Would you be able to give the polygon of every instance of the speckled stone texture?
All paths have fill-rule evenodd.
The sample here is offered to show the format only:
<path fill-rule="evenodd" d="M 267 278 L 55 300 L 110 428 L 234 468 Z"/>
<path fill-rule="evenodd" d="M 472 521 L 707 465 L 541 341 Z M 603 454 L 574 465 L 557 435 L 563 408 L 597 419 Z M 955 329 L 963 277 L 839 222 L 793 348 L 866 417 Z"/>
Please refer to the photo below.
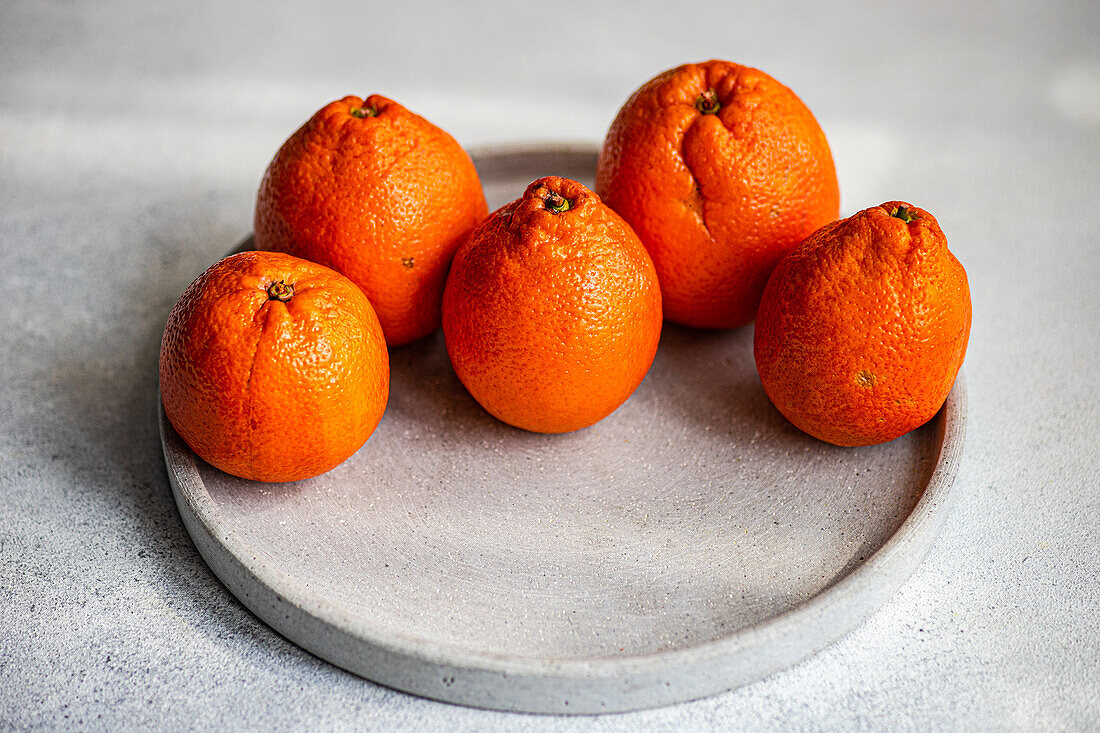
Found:
<path fill-rule="evenodd" d="M 551 13 L 537 5 L 433 3 L 378 10 L 359 3 L 321 3 L 297 10 L 254 10 L 235 3 L 5 3 L 0 30 L 0 631 L 0 728 L 611 730 L 1091 729 L 1100 726 L 1100 479 L 1099 258 L 1094 211 L 1100 183 L 1100 5 L 1084 2 L 936 6 L 780 3 L 738 8 L 726 3 L 633 4 Z M 380 91 L 421 113 L 469 146 L 515 140 L 599 140 L 619 105 L 642 81 L 671 65 L 715 56 L 757 65 L 793 88 L 814 111 L 833 146 L 846 213 L 899 197 L 935 213 L 970 277 L 975 319 L 966 364 L 970 415 L 954 510 L 926 561 L 893 599 L 852 635 L 793 669 L 713 699 L 645 712 L 594 718 L 524 716 L 472 710 L 416 698 L 373 685 L 300 651 L 251 615 L 220 585 L 197 555 L 173 505 L 156 432 L 155 363 L 161 328 L 172 304 L 189 281 L 248 232 L 258 178 L 281 141 L 320 105 L 345 93 Z"/>

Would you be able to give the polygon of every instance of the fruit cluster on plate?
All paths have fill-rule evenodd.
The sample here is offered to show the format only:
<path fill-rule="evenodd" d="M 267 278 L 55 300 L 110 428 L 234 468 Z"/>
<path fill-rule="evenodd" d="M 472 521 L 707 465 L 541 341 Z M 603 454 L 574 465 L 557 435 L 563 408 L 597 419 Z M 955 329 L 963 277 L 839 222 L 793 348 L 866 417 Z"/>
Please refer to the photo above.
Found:
<path fill-rule="evenodd" d="M 262 178 L 254 217 L 255 249 L 217 262 L 189 286 L 169 315 L 160 352 L 160 386 L 166 416 L 183 439 L 201 458 L 230 474 L 259 481 L 293 481 L 317 475 L 343 462 L 364 444 L 383 417 L 389 390 L 388 349 L 423 338 L 442 326 L 447 352 L 460 382 L 490 414 L 518 428 L 545 433 L 575 431 L 603 419 L 632 395 L 654 360 L 664 320 L 708 330 L 754 325 L 754 355 L 762 386 L 779 411 L 801 430 L 832 444 L 854 446 L 887 442 L 929 421 L 944 403 L 965 355 L 972 313 L 966 276 L 932 214 L 903 201 L 891 201 L 839 220 L 839 189 L 829 143 L 811 112 L 792 91 L 762 71 L 722 60 L 672 68 L 645 83 L 621 106 L 598 158 L 594 192 L 576 181 L 551 175 L 533 181 L 516 200 L 490 214 L 473 161 L 449 134 L 385 96 L 346 97 L 324 106 L 282 145 Z"/>

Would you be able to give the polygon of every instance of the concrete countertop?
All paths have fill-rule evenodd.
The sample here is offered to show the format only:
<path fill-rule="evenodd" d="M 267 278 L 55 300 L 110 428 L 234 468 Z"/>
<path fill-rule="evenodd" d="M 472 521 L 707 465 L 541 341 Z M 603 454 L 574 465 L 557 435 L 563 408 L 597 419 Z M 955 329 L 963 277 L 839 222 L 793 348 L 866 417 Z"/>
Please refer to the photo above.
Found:
<path fill-rule="evenodd" d="M 157 4 L 122 1 L 91 4 L 6 2 L 0 27 L 0 660 L 0 728 L 587 730 L 778 729 L 1094 729 L 1100 726 L 1100 262 L 1095 211 L 1100 183 L 1100 5 L 1089 2 L 958 4 L 781 3 L 738 8 L 726 3 L 551 5 L 408 3 L 388 9 L 335 1 L 292 10 L 223 2 Z M 248 233 L 258 177 L 281 142 L 319 106 L 346 93 L 385 93 L 432 120 L 467 146 L 535 140 L 600 141 L 616 110 L 634 88 L 664 68 L 713 56 L 761 67 L 796 91 L 816 114 L 833 146 L 846 213 L 899 197 L 934 212 L 969 274 L 975 319 L 965 367 L 971 409 L 954 510 L 926 561 L 891 601 L 853 634 L 798 666 L 724 695 L 664 709 L 595 718 L 527 716 L 468 709 L 411 697 L 359 679 L 297 649 L 245 610 L 208 571 L 183 528 L 169 490 L 156 429 L 156 357 L 165 317 L 186 284 Z"/>

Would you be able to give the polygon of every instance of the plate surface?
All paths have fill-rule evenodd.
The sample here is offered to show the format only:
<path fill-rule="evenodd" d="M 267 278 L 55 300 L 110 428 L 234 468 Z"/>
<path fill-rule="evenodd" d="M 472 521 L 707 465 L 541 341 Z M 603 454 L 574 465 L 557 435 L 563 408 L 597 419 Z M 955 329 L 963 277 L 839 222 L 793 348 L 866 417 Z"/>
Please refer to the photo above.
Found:
<path fill-rule="evenodd" d="M 856 449 L 835 448 L 798 432 L 772 407 L 759 384 L 753 364 L 751 327 L 725 332 L 696 331 L 666 324 L 654 366 L 635 394 L 618 411 L 590 428 L 566 435 L 538 435 L 493 420 L 467 394 L 451 370 L 440 335 L 391 351 L 391 396 L 383 422 L 365 446 L 343 465 L 320 477 L 291 484 L 260 484 L 232 478 L 196 458 L 161 414 L 160 428 L 169 477 L 184 523 L 209 566 L 241 602 L 288 639 L 336 665 L 390 687 L 437 699 L 480 707 L 535 712 L 609 712 L 657 706 L 715 694 L 790 666 L 848 633 L 895 592 L 925 555 L 943 521 L 964 437 L 966 401 L 962 375 L 938 416 L 924 427 L 886 445 Z M 555 173 L 592 185 L 596 153 L 592 145 L 486 149 L 474 156 L 492 209 L 517 197 L 534 178 Z"/>

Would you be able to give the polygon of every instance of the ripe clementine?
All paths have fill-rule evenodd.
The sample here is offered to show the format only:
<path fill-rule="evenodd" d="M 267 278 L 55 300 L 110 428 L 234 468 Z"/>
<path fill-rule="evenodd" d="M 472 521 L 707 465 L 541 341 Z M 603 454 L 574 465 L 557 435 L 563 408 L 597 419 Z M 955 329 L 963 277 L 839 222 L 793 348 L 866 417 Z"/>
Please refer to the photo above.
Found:
<path fill-rule="evenodd" d="M 617 409 L 641 383 L 655 356 L 662 325 L 660 288 L 651 259 L 630 227 L 585 186 L 568 178 L 546 177 L 532 182 L 521 198 L 501 208 L 480 225 L 456 254 L 443 297 L 443 328 L 446 347 L 456 373 L 473 397 L 489 412 L 506 423 L 534 432 L 555 433 L 572 431 L 593 424 Z"/>
<path fill-rule="evenodd" d="M 691 327 L 732 328 L 752 322 L 765 283 L 776 263 L 810 233 L 839 216 L 839 189 L 827 139 L 810 111 L 792 91 L 761 71 L 725 61 L 715 60 L 669 69 L 640 87 L 626 102 L 611 125 L 599 157 L 595 191 L 633 227 L 651 254 L 659 274 L 666 318 Z"/>
<path fill-rule="evenodd" d="M 287 140 L 272 160 L 260 184 L 254 219 L 256 249 L 287 252 L 334 268 L 359 285 L 374 306 L 390 347 L 416 340 L 439 328 L 441 294 L 450 262 L 459 243 L 488 212 L 478 174 L 469 156 L 449 134 L 385 96 L 372 95 L 364 99 L 350 95 L 325 106 Z"/>
<path fill-rule="evenodd" d="M 762 385 L 775 406 L 798 428 L 822 440 L 841 446 L 874 445 L 897 438 L 931 419 L 945 402 L 963 361 L 971 323 L 971 302 L 965 270 L 951 252 L 936 219 L 925 210 L 894 200 L 823 227 L 779 263 L 764 291 L 754 333 L 754 355 Z"/>
<path fill-rule="evenodd" d="M 245 252 L 219 261 L 197 278 L 186 290 L 172 310 L 163 334 L 159 363 L 161 396 L 167 418 L 186 443 L 204 460 L 230 474 L 257 481 L 295 481 L 330 470 L 353 454 L 374 431 L 386 407 L 389 382 L 388 354 L 379 321 L 365 295 L 352 282 L 332 269 L 281 253 Z"/>

